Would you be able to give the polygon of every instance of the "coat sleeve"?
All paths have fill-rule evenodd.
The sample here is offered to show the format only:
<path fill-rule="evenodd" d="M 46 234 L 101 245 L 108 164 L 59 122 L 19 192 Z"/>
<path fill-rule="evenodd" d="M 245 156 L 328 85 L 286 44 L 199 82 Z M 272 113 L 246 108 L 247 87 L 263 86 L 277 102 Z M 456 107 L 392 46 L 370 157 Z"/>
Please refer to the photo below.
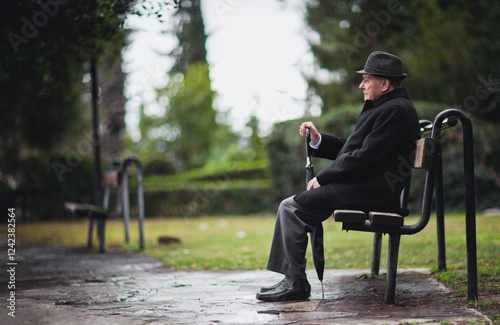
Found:
<path fill-rule="evenodd" d="M 365 137 L 360 147 L 345 153 L 336 158 L 333 162 L 318 172 L 316 176 L 319 183 L 322 185 L 340 181 L 351 180 L 366 174 L 376 168 L 380 168 L 380 166 L 401 149 L 402 141 L 406 141 L 409 137 L 409 133 L 412 129 L 409 119 L 406 115 L 404 109 L 398 106 L 393 106 L 383 111 L 375 121 L 370 133 Z"/>
<path fill-rule="evenodd" d="M 314 156 L 320 158 L 324 158 L 328 159 L 333 160 L 335 159 L 345 143 L 347 139 L 324 134 L 322 132 L 321 136 L 322 138 L 320 146 L 314 150 Z"/>

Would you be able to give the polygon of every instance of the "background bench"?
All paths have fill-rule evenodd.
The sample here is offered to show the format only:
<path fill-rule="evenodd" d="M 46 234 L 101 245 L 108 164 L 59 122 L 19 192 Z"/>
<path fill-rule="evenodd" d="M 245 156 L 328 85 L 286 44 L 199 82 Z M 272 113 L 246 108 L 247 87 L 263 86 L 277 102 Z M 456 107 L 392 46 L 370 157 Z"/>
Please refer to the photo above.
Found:
<path fill-rule="evenodd" d="M 130 211 L 127 166 L 136 165 L 137 191 L 137 205 L 139 229 L 139 245 L 140 249 L 144 249 L 144 199 L 142 166 L 138 158 L 134 156 L 130 156 L 124 159 L 116 159 L 111 162 L 101 181 L 101 187 L 104 189 L 102 205 L 85 204 L 70 202 L 65 202 L 64 207 L 66 211 L 79 217 L 89 218 L 89 225 L 87 246 L 91 249 L 94 223 L 97 223 L 97 234 L 99 242 L 99 252 L 105 252 L 105 228 L 106 220 L 123 216 L 125 235 L 125 242 L 129 244 L 129 233 Z M 116 198 L 112 198 L 113 191 Z"/>

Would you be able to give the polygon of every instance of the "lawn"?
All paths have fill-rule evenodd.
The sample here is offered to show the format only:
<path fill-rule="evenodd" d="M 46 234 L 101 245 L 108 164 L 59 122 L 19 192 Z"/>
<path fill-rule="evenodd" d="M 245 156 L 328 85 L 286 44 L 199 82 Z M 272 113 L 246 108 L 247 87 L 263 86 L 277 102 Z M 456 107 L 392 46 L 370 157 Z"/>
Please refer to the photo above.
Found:
<path fill-rule="evenodd" d="M 166 267 L 176 269 L 216 270 L 225 269 L 265 269 L 274 227 L 274 215 L 259 215 L 257 216 L 233 216 L 147 219 L 145 226 L 146 249 L 144 253 L 160 259 Z M 477 228 L 477 244 L 479 287 L 479 309 L 489 314 L 496 324 L 500 324 L 499 286 L 500 274 L 500 217 L 490 217 L 478 215 L 476 220 Z M 372 234 L 341 231 L 341 225 L 330 218 L 324 223 L 326 268 L 331 269 L 369 269 L 371 260 Z M 436 277 L 445 282 L 455 290 L 458 300 L 463 300 L 467 297 L 465 222 L 464 215 L 455 215 L 446 216 L 447 272 L 436 273 Z M 87 221 L 83 220 L 66 222 L 51 222 L 31 224 L 18 224 L 16 228 L 16 240 L 26 245 L 53 245 L 86 246 Z M 437 267 L 436 234 L 434 219 L 421 233 L 410 236 L 402 236 L 398 268 L 429 268 L 435 272 Z M 131 244 L 124 244 L 123 224 L 117 219 L 107 223 L 106 232 L 106 247 L 116 246 L 132 249 L 138 249 L 137 221 L 131 221 Z M 182 242 L 167 245 L 158 243 L 159 236 L 173 236 L 179 238 Z M 387 236 L 384 236 L 382 253 L 381 270 L 385 268 L 386 259 Z M 416 223 L 417 217 L 407 217 L 405 224 Z M 314 268 L 309 248 L 308 257 L 309 267 Z"/>

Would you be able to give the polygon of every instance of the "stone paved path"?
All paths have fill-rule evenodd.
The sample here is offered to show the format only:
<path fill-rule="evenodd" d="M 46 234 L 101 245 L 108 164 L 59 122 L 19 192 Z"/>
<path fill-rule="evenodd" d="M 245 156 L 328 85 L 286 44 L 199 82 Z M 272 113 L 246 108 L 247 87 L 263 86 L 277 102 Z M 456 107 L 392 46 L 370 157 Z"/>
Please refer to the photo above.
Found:
<path fill-rule="evenodd" d="M 429 277 L 426 270 L 404 270 L 398 277 L 395 305 L 387 306 L 383 304 L 385 279 L 356 279 L 356 275 L 368 271 L 344 270 L 325 270 L 325 299 L 321 299 L 320 285 L 313 269 L 307 274 L 313 289 L 311 298 L 306 301 L 267 303 L 256 300 L 255 295 L 261 286 L 272 284 L 280 280 L 282 276 L 266 271 L 173 271 L 162 268 L 160 262 L 143 254 L 117 251 L 104 254 L 91 253 L 83 249 L 56 247 L 17 247 L 16 252 L 17 264 L 15 278 L 15 318 L 8 317 L 9 279 L 6 256 L 0 258 L 0 294 L 3 305 L 0 324 L 189 324 L 401 324 L 405 322 L 413 324 L 437 324 L 441 321 L 446 321 L 450 324 L 491 324 L 490 320 L 473 309 L 457 305 L 446 288 Z"/>

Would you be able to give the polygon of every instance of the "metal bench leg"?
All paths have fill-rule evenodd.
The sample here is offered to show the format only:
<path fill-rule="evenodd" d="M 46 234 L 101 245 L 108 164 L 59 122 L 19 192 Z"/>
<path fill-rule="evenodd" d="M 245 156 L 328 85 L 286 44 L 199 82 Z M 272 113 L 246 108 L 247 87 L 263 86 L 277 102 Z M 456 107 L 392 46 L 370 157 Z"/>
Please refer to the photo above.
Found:
<path fill-rule="evenodd" d="M 122 173 L 122 179 L 120 189 L 121 194 L 122 198 L 121 201 L 123 212 L 122 211 L 123 217 L 124 228 L 125 234 L 125 241 L 127 244 L 130 242 L 129 237 L 130 212 L 129 194 L 128 185 L 128 173 L 126 168 L 125 167 Z"/>
<path fill-rule="evenodd" d="M 389 237 L 388 251 L 387 274 L 386 284 L 385 301 L 386 304 L 394 304 L 395 300 L 395 293 L 397 270 L 398 257 L 399 251 L 400 242 L 401 234 L 390 234 Z"/>
<path fill-rule="evenodd" d="M 99 246 L 99 252 L 105 252 L 104 246 L 105 236 L 105 227 L 106 219 L 104 218 L 99 218 L 98 221 L 98 228 Z"/>
<path fill-rule="evenodd" d="M 138 214 L 139 228 L 139 232 L 140 250 L 144 249 L 144 221 L 145 217 L 144 196 L 144 191 L 142 181 L 142 169 L 138 169 L 137 190 L 137 206 Z"/>
<path fill-rule="evenodd" d="M 371 274 L 373 275 L 377 275 L 379 274 L 380 264 L 381 248 L 382 244 L 382 233 L 374 233 L 373 250 L 372 257 Z"/>
<path fill-rule="evenodd" d="M 93 247 L 92 240 L 93 226 L 94 222 L 94 218 L 92 217 L 90 217 L 89 220 L 88 237 L 87 246 L 88 248 L 92 248 Z"/>
<path fill-rule="evenodd" d="M 139 220 L 139 237 L 140 235 L 139 242 L 139 246 L 141 250 L 144 249 L 144 218 L 143 216 L 141 217 L 140 215 Z"/>

